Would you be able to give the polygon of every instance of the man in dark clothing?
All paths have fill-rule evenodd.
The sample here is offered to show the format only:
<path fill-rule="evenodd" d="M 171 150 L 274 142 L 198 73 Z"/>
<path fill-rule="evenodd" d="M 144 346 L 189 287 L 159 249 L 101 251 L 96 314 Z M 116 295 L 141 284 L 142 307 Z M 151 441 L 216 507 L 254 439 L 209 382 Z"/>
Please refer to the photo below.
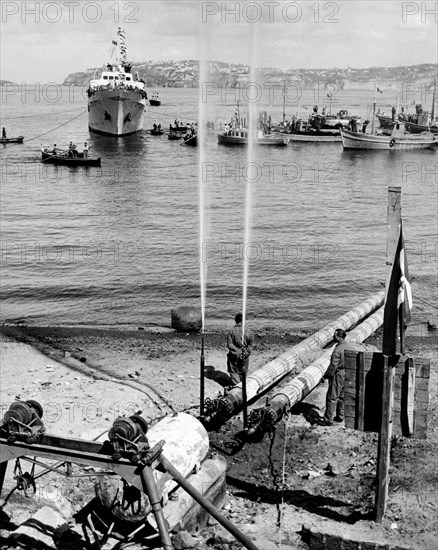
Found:
<path fill-rule="evenodd" d="M 228 333 L 227 338 L 228 353 L 227 358 L 227 369 L 233 385 L 240 383 L 242 378 L 242 372 L 247 372 L 249 364 L 249 357 L 251 353 L 251 348 L 253 344 L 253 336 L 251 330 L 245 327 L 244 336 L 242 333 L 242 314 L 237 314 L 235 317 L 235 327 Z"/>
<path fill-rule="evenodd" d="M 344 352 L 347 346 L 346 340 L 346 334 L 344 330 L 340 329 L 336 329 L 333 337 L 337 344 L 332 354 L 329 366 L 323 378 L 329 380 L 329 384 L 326 399 L 326 410 L 323 418 L 320 424 L 329 426 L 333 424 L 333 421 L 342 422 L 344 419 L 344 389 L 345 379 Z"/>

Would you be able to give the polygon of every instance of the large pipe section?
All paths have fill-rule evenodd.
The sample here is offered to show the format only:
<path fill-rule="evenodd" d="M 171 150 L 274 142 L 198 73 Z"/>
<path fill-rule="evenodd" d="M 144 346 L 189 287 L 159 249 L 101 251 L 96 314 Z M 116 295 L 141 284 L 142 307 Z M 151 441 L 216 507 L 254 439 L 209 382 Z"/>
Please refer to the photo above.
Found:
<path fill-rule="evenodd" d="M 251 411 L 249 422 L 249 434 L 269 432 L 280 419 L 295 405 L 307 396 L 317 385 L 325 373 L 330 363 L 331 356 L 335 346 L 334 345 L 324 351 L 322 355 L 296 377 L 269 400 L 265 407 L 257 408 Z M 384 307 L 381 308 L 347 335 L 346 341 L 351 344 L 361 343 L 365 340 L 382 325 Z"/>
<path fill-rule="evenodd" d="M 361 320 L 383 304 L 385 293 L 384 290 L 375 295 L 304 340 L 253 373 L 247 376 L 246 384 L 247 400 L 250 401 L 273 386 L 288 374 L 292 372 L 297 365 L 298 361 L 306 361 L 306 354 L 320 350 L 332 340 L 335 329 L 340 328 L 347 330 L 354 326 Z M 218 423 L 226 421 L 241 407 L 243 402 L 242 385 L 238 384 L 224 396 L 216 399 L 206 399 L 204 410 L 204 421 Z"/>
<path fill-rule="evenodd" d="M 219 455 L 213 455 L 212 458 L 206 459 L 202 464 L 201 468 L 187 479 L 191 486 L 200 493 L 211 503 L 215 498 L 220 497 L 222 492 L 225 492 L 227 463 L 225 458 Z M 163 514 L 168 526 L 169 531 L 173 531 L 177 527 L 190 532 L 194 532 L 193 526 L 196 522 L 200 507 L 193 498 L 181 487 L 172 494 L 172 498 L 168 501 L 163 509 Z M 157 524 L 154 515 L 148 515 L 148 523 L 158 530 Z"/>
<path fill-rule="evenodd" d="M 258 546 L 243 533 L 229 520 L 222 514 L 207 500 L 203 497 L 202 493 L 193 487 L 188 481 L 170 462 L 163 454 L 160 457 L 160 462 L 163 467 L 183 489 L 229 532 L 246 548 L 249 550 L 261 550 Z"/>

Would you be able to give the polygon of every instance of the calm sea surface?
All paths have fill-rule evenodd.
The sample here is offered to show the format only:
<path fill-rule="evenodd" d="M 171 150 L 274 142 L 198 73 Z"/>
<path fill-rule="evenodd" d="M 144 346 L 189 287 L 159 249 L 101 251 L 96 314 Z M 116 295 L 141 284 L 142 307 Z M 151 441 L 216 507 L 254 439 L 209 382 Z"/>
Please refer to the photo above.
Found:
<path fill-rule="evenodd" d="M 183 305 L 200 306 L 198 177 L 200 148 L 185 147 L 165 136 L 153 137 L 147 131 L 117 140 L 88 132 L 86 102 L 80 88 L 41 89 L 39 94 L 28 90 L 2 96 L 1 123 L 11 135 L 25 135 L 25 144 L 0 146 L 2 166 L 1 201 L 2 257 L 2 321 L 22 320 L 35 324 L 157 324 L 170 325 L 170 309 Z M 312 330 L 344 313 L 381 289 L 385 274 L 387 186 L 401 186 L 403 223 L 411 278 L 415 277 L 413 323 L 418 325 L 437 316 L 437 151 L 433 150 L 405 152 L 344 152 L 341 144 L 297 144 L 282 148 L 260 148 L 255 165 L 248 169 L 245 149 L 218 146 L 215 132 L 207 135 L 202 177 L 206 186 L 208 231 L 202 249 L 207 278 L 206 329 L 228 327 L 242 303 L 243 260 L 249 261 L 248 322 L 255 328 L 278 326 L 290 331 Z M 145 130 L 157 122 L 166 127 L 176 118 L 187 123 L 198 119 L 198 89 L 161 89 L 162 107 L 149 107 L 145 115 Z M 93 156 L 102 156 L 102 169 L 46 166 L 41 162 L 40 145 L 66 145 L 71 139 L 80 145 L 88 141 Z M 235 91 L 211 94 L 206 104 L 207 118 L 217 124 L 228 121 L 235 112 Z M 332 109 L 345 108 L 366 118 L 370 102 L 370 92 L 337 92 L 338 102 Z M 251 178 L 253 217 L 251 245 L 243 248 L 246 178 Z M 258 108 L 267 110 L 274 122 L 282 119 L 282 98 L 278 90 L 272 101 L 261 101 Z M 315 102 L 310 91 L 301 103 L 301 114 Z M 287 117 L 296 113 L 296 106 L 286 105 Z M 381 105 L 389 112 L 393 97 Z M 318 99 L 321 109 L 325 94 Z"/>

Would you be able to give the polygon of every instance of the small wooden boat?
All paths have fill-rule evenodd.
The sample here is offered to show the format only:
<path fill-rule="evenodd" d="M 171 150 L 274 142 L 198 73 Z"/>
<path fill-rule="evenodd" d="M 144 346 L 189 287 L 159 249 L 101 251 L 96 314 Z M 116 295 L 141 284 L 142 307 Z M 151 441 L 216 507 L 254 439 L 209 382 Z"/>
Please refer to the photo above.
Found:
<path fill-rule="evenodd" d="M 155 136 L 159 136 L 164 134 L 165 133 L 163 129 L 150 129 L 149 131 L 151 135 Z"/>
<path fill-rule="evenodd" d="M 101 167 L 101 158 L 84 157 L 83 153 L 78 153 L 78 157 L 70 157 L 65 153 L 60 153 L 54 154 L 46 150 L 42 150 L 42 161 L 49 164 L 53 164 L 69 166 L 86 166 Z"/>
<path fill-rule="evenodd" d="M 183 135 L 179 133 L 171 132 L 168 135 L 168 139 L 171 140 L 178 140 L 182 139 Z"/>
<path fill-rule="evenodd" d="M 160 101 L 158 92 L 154 92 L 149 100 L 150 105 L 153 106 L 159 106 L 161 105 L 161 101 Z"/>
<path fill-rule="evenodd" d="M 186 125 L 181 126 L 177 126 L 169 125 L 172 127 L 169 127 L 169 131 L 172 132 L 184 134 L 185 133 L 189 130 L 189 127 Z"/>
<path fill-rule="evenodd" d="M 405 132 L 405 124 L 397 121 L 390 135 L 379 134 L 375 133 L 369 134 L 351 131 L 342 129 L 341 132 L 343 147 L 345 149 L 382 150 L 407 150 L 428 148 L 438 144 L 438 137 L 428 131 L 420 134 L 410 134 Z"/>
<path fill-rule="evenodd" d="M 7 138 L 1 137 L 0 139 L 0 143 L 6 144 L 7 143 L 23 143 L 24 137 L 25 136 L 20 136 L 16 137 Z"/>
<path fill-rule="evenodd" d="M 191 134 L 193 135 L 189 135 L 183 136 L 183 144 L 191 146 L 196 146 L 198 145 L 197 140 L 197 134 Z"/>

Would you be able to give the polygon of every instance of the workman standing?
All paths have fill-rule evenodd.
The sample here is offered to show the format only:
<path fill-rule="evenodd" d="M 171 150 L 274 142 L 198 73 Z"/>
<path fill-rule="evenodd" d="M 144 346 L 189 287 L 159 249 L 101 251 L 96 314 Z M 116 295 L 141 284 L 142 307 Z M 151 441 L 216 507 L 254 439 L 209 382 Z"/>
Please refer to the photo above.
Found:
<path fill-rule="evenodd" d="M 333 421 L 340 422 L 344 421 L 344 394 L 345 376 L 344 353 L 347 346 L 346 337 L 346 332 L 339 328 L 335 330 L 333 338 L 337 344 L 332 354 L 329 366 L 323 378 L 329 381 L 328 389 L 326 399 L 326 408 L 324 416 L 319 423 L 322 425 L 329 426 L 333 425 Z"/>
<path fill-rule="evenodd" d="M 228 353 L 227 356 L 227 369 L 234 386 L 242 381 L 242 372 L 247 372 L 249 365 L 249 357 L 252 351 L 253 339 L 253 335 L 250 329 L 245 327 L 244 334 L 243 336 L 242 325 L 243 316 L 240 313 L 235 316 L 235 327 L 228 333 L 227 338 Z"/>

